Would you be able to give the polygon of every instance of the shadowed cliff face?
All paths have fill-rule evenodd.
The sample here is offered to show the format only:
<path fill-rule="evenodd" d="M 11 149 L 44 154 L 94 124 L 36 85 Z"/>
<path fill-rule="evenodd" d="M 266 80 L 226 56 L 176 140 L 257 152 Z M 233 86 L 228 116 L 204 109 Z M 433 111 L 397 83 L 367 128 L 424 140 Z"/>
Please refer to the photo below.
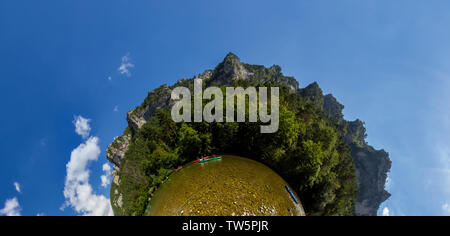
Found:
<path fill-rule="evenodd" d="M 383 150 L 376 150 L 365 141 L 367 136 L 363 121 L 358 120 L 350 122 L 343 119 L 342 110 L 345 108 L 330 94 L 323 96 L 322 92 L 317 83 L 312 83 L 305 88 L 300 90 L 300 94 L 305 98 L 323 106 L 324 112 L 335 119 L 340 120 L 346 129 L 345 141 L 350 148 L 356 170 L 358 189 L 358 196 L 355 205 L 355 215 L 364 216 L 375 216 L 381 204 L 392 195 L 385 190 L 387 175 L 391 167 L 391 162 L 389 158 L 389 154 Z"/>
<path fill-rule="evenodd" d="M 389 154 L 383 150 L 376 150 L 365 142 L 366 135 L 363 121 L 357 120 L 352 122 L 348 122 L 348 130 L 346 138 L 346 142 L 350 147 L 357 173 L 358 187 L 358 198 L 356 199 L 355 210 L 355 215 L 373 216 L 377 214 L 379 206 L 392 195 L 385 190 L 385 185 L 388 173 L 391 167 L 391 162 L 389 158 Z"/>
<path fill-rule="evenodd" d="M 354 215 L 375 215 L 381 203 L 391 196 L 384 188 L 387 176 L 391 166 L 388 154 L 383 150 L 376 150 L 365 142 L 366 135 L 363 121 L 356 120 L 352 122 L 344 121 L 342 111 L 344 106 L 340 104 L 331 94 L 324 96 L 318 84 L 314 83 L 300 90 L 299 83 L 292 77 L 284 76 L 279 66 L 275 65 L 269 68 L 262 66 L 242 63 L 236 55 L 229 53 L 222 62 L 214 70 L 207 70 L 197 77 L 203 79 L 206 86 L 233 86 L 238 82 L 243 82 L 249 85 L 255 84 L 282 85 L 290 89 L 292 93 L 297 93 L 304 99 L 315 103 L 322 111 L 339 124 L 347 144 L 350 148 L 356 170 L 358 193 L 354 211 Z M 113 143 L 109 145 L 106 154 L 108 160 L 115 165 L 115 169 L 119 170 L 121 162 L 125 155 L 134 134 L 155 115 L 158 110 L 171 107 L 173 103 L 170 98 L 172 90 L 179 85 L 192 89 L 193 85 L 193 78 L 179 80 L 175 85 L 171 86 L 164 85 L 150 92 L 141 105 L 127 113 L 128 126 L 123 135 L 115 139 Z M 117 187 L 121 182 L 116 170 L 111 190 L 111 200 L 114 209 L 121 209 L 122 195 Z"/>

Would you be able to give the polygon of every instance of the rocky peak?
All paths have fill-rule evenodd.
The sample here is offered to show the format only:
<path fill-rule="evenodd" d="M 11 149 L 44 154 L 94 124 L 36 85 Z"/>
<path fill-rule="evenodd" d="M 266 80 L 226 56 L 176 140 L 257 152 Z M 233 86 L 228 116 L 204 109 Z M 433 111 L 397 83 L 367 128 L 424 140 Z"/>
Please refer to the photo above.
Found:
<path fill-rule="evenodd" d="M 323 93 L 317 82 L 313 82 L 306 87 L 300 90 L 299 92 L 302 97 L 315 103 L 319 105 L 319 107 L 323 107 L 324 103 L 324 98 Z"/>
<path fill-rule="evenodd" d="M 240 63 L 240 60 L 238 56 L 231 52 L 229 52 L 224 59 L 224 62 L 235 63 Z"/>
<path fill-rule="evenodd" d="M 337 101 L 335 97 L 331 94 L 327 94 L 329 95 L 324 96 L 324 112 L 332 117 L 333 117 L 339 120 L 343 120 L 343 114 L 342 112 L 344 108 L 344 106 Z"/>
<path fill-rule="evenodd" d="M 244 79 L 244 80 L 248 78 L 249 74 L 244 65 L 236 55 L 230 52 L 227 55 L 221 63 L 216 67 L 212 73 L 212 83 L 217 86 L 228 85 L 233 84 L 233 81 L 239 79 Z"/>
<path fill-rule="evenodd" d="M 282 71 L 281 67 L 278 65 L 274 65 L 270 67 L 270 70 L 273 70 L 276 74 L 280 74 L 281 76 L 281 71 Z"/>

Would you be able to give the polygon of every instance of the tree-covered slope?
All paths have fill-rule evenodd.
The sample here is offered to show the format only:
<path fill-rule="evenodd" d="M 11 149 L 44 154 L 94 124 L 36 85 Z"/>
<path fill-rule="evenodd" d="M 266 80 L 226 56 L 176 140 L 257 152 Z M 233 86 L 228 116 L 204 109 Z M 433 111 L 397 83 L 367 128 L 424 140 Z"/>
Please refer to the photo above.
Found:
<path fill-rule="evenodd" d="M 204 153 L 228 153 L 248 157 L 266 164 L 280 174 L 294 189 L 299 195 L 306 211 L 318 215 L 349 215 L 356 214 L 373 215 L 381 202 L 386 199 L 384 187 L 385 176 L 391 165 L 377 166 L 381 155 L 371 155 L 376 151 L 364 142 L 365 133 L 351 123 L 344 120 L 342 113 L 343 106 L 331 95 L 324 95 L 316 82 L 300 90 L 295 78 L 283 76 L 280 66 L 267 67 L 241 63 L 237 57 L 231 53 L 213 70 L 208 70 L 197 77 L 204 80 L 204 86 L 217 86 L 223 89 L 227 86 L 280 87 L 280 123 L 278 132 L 271 134 L 260 134 L 260 123 L 183 123 L 173 123 L 170 114 L 170 109 L 174 102 L 169 99 L 172 89 L 178 86 L 183 86 L 193 89 L 193 78 L 180 80 L 173 86 L 164 85 L 150 92 L 142 105 L 127 113 L 128 129 L 108 147 L 107 156 L 110 161 L 115 164 L 114 179 L 111 190 L 111 201 L 116 215 L 142 215 L 152 195 L 171 170 Z"/>

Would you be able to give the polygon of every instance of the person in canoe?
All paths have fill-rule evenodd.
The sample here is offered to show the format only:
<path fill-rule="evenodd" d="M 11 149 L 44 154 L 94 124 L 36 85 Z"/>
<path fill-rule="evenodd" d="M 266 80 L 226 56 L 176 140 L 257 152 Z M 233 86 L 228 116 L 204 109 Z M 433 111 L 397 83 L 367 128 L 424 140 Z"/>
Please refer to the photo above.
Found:
<path fill-rule="evenodd" d="M 205 159 L 204 158 L 203 156 L 199 156 L 201 157 L 197 157 L 196 160 L 195 160 L 191 163 L 197 163 Z"/>

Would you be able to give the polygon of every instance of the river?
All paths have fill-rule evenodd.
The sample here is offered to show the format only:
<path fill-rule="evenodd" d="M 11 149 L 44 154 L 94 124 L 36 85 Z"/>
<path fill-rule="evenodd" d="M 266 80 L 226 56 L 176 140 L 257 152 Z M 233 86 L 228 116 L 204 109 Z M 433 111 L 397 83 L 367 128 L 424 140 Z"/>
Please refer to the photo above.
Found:
<path fill-rule="evenodd" d="M 180 170 L 170 175 L 168 179 L 157 189 L 150 202 L 149 215 L 156 216 L 240 216 L 245 215 L 268 216 L 274 215 L 281 216 L 304 216 L 305 214 L 300 202 L 297 205 L 285 187 L 289 185 L 275 172 L 263 164 L 250 159 L 236 156 L 224 155 L 222 159 L 203 163 L 189 163 Z M 294 192 L 296 199 L 300 200 Z"/>

